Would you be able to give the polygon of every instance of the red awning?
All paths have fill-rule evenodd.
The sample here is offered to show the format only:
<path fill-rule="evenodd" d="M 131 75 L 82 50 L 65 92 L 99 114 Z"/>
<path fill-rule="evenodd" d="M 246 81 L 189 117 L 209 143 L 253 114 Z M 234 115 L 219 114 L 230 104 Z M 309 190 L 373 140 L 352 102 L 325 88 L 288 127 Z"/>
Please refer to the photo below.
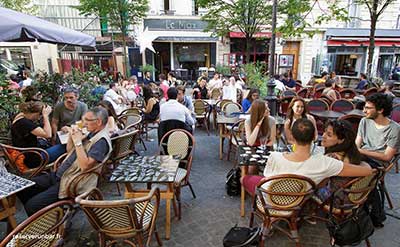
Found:
<path fill-rule="evenodd" d="M 271 32 L 259 32 L 255 34 L 252 36 L 255 38 L 270 38 L 272 34 Z M 241 32 L 229 32 L 229 37 L 232 38 L 245 38 L 245 34 Z"/>
<path fill-rule="evenodd" d="M 361 46 L 361 45 L 365 46 L 369 46 L 369 41 L 367 40 L 361 40 L 363 41 L 355 40 L 328 40 L 327 42 L 328 46 Z M 376 40 L 375 42 L 375 46 L 400 46 L 400 40 L 392 41 L 384 41 Z"/>

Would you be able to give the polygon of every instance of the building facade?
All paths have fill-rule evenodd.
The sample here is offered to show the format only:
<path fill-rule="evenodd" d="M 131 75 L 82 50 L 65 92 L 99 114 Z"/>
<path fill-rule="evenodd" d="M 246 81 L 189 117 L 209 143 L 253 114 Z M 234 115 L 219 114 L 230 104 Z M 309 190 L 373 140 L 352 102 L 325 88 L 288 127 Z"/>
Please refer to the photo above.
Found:
<path fill-rule="evenodd" d="M 136 73 L 143 62 L 153 64 L 159 73 L 166 73 L 172 70 L 179 71 L 190 77 L 197 77 L 199 68 L 220 64 L 230 66 L 236 66 L 245 62 L 244 35 L 237 30 L 233 30 L 225 37 L 213 37 L 211 33 L 202 31 L 206 25 L 200 18 L 207 10 L 198 8 L 195 0 L 149 0 L 149 10 L 146 17 L 140 25 L 128 27 L 129 33 L 129 61 L 132 73 Z M 323 70 L 334 71 L 345 77 L 356 78 L 363 72 L 367 71 L 367 60 L 369 40 L 369 13 L 365 6 L 355 4 L 355 0 L 341 0 L 340 5 L 348 10 L 350 21 L 346 22 L 331 21 L 312 28 L 317 33 L 311 37 L 304 35 L 297 38 L 285 39 L 278 37 L 276 44 L 276 73 L 283 73 L 290 70 L 294 78 L 307 82 L 313 75 L 318 74 Z M 118 46 L 118 31 L 109 29 L 106 35 L 102 32 L 99 17 L 82 17 L 74 6 L 79 5 L 79 0 L 32 0 L 39 10 L 38 16 L 61 25 L 96 36 L 97 42 L 97 52 L 74 47 L 58 47 L 58 54 L 61 60 L 76 59 L 91 60 L 105 68 L 123 71 L 119 63 L 122 59 L 113 55 L 122 54 L 122 50 L 113 48 Z M 397 0 L 388 7 L 377 23 L 376 44 L 372 66 L 373 76 L 379 76 L 386 79 L 394 65 L 400 62 L 400 0 Z M 250 61 L 268 61 L 269 43 L 272 31 L 267 28 L 256 34 L 251 47 Z M 155 53 L 147 49 L 144 56 L 140 54 L 137 42 L 140 35 L 147 35 L 152 37 L 152 43 Z M 313 23 L 318 16 L 325 14 L 326 7 L 326 1 L 318 1 L 318 5 L 307 15 L 306 20 Z"/>

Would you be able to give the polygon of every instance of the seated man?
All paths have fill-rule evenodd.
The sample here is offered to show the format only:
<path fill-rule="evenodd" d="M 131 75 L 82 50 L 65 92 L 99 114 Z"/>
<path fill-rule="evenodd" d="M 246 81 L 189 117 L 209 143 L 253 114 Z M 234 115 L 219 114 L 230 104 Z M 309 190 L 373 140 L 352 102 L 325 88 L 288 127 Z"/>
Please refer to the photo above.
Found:
<path fill-rule="evenodd" d="M 168 131 L 172 129 L 179 128 L 183 128 L 192 133 L 192 126 L 195 122 L 192 116 L 192 112 L 187 108 L 183 105 L 177 101 L 178 91 L 175 87 L 170 87 L 167 92 L 168 97 L 168 101 L 160 106 L 160 120 L 159 135 L 159 139 Z M 170 126 L 163 126 L 167 120 Z"/>
<path fill-rule="evenodd" d="M 107 123 L 108 115 L 106 110 L 100 107 L 96 107 L 86 112 L 83 118 L 85 126 L 90 133 L 86 136 L 83 135 L 81 130 L 75 126 L 68 129 L 70 135 L 67 146 L 68 155 L 60 166 L 57 171 L 37 176 L 32 179 L 36 184 L 32 187 L 25 189 L 17 194 L 24 206 L 29 217 L 39 210 L 61 199 L 67 198 L 67 188 L 73 182 L 73 178 L 80 173 L 90 169 L 99 163 L 106 162 L 112 149 L 111 142 L 108 131 L 105 127 Z M 95 187 L 97 183 L 97 176 L 89 176 L 78 182 L 77 191 L 80 194 Z"/>
<path fill-rule="evenodd" d="M 366 165 L 363 166 L 351 164 L 331 158 L 322 154 L 313 155 L 311 152 L 311 146 L 315 136 L 315 128 L 313 123 L 309 120 L 305 118 L 296 120 L 292 128 L 292 133 L 296 147 L 295 151 L 289 153 L 271 152 L 264 171 L 264 175 L 265 177 L 269 177 L 282 174 L 292 174 L 301 175 L 309 178 L 318 184 L 326 178 L 333 176 L 353 177 L 360 176 L 367 176 L 372 174 L 372 169 Z M 263 176 L 252 175 L 248 175 L 241 178 L 241 180 L 243 185 L 248 192 L 254 195 L 255 189 L 257 185 L 261 180 Z"/>
<path fill-rule="evenodd" d="M 359 149 L 360 153 L 364 156 L 364 160 L 369 163 L 372 167 L 387 166 L 389 163 L 400 149 L 400 125 L 395 122 L 388 117 L 392 110 L 392 104 L 391 100 L 387 95 L 380 93 L 370 95 L 366 99 L 366 101 L 363 112 L 367 115 L 360 121 L 356 140 L 356 144 Z M 369 199 L 371 206 L 371 211 L 370 215 L 373 222 L 376 227 L 383 227 L 382 223 L 386 218 L 383 205 L 385 203 L 380 199 L 382 198 L 377 190 L 371 192 Z M 384 193 L 382 190 L 380 193 Z"/>
<path fill-rule="evenodd" d="M 64 101 L 57 104 L 54 108 L 51 124 L 53 137 L 52 136 L 52 141 L 55 142 L 57 137 L 57 131 L 61 129 L 64 133 L 68 131 L 68 127 L 80 120 L 88 108 L 86 104 L 78 100 L 79 94 L 77 89 L 71 87 L 64 90 Z"/>
<path fill-rule="evenodd" d="M 122 109 L 123 110 L 120 106 L 122 103 L 126 103 L 126 101 L 124 97 L 118 94 L 118 90 L 117 85 L 116 83 L 112 83 L 109 85 L 109 89 L 106 92 L 103 97 L 103 100 L 109 101 L 113 106 L 113 107 L 117 114 L 121 113 Z"/>
<path fill-rule="evenodd" d="M 400 149 L 400 125 L 389 118 L 392 108 L 392 104 L 391 100 L 387 95 L 380 93 L 370 95 L 366 98 L 366 102 L 363 110 L 366 115 L 360 120 L 356 141 L 356 145 L 358 146 L 360 153 L 368 158 L 368 162 L 373 166 L 379 166 L 386 165 L 391 161 L 394 156 Z"/>
<path fill-rule="evenodd" d="M 176 87 L 177 91 L 178 89 L 178 94 L 177 98 L 178 102 L 182 104 L 192 112 L 194 112 L 194 108 L 192 100 L 193 99 L 189 96 L 185 96 L 185 91 L 186 91 L 184 86 L 181 85 Z"/>
<path fill-rule="evenodd" d="M 368 85 L 367 77 L 364 73 L 360 73 L 360 80 L 355 89 L 362 90 L 366 89 Z"/>

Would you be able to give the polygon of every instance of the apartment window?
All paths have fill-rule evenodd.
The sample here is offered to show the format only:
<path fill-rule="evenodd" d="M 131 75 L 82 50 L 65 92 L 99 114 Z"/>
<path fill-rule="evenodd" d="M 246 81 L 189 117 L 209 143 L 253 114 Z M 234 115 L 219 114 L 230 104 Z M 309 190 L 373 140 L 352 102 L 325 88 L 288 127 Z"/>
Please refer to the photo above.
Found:
<path fill-rule="evenodd" d="M 192 1 L 193 5 L 193 11 L 192 9 L 193 15 L 198 15 L 199 13 L 198 1 L 196 0 L 194 0 Z"/>
<path fill-rule="evenodd" d="M 169 11 L 170 9 L 170 5 L 169 0 L 164 0 L 164 11 Z"/>
<path fill-rule="evenodd" d="M 360 11 L 359 6 L 355 0 L 349 0 L 348 3 L 349 8 L 348 11 L 348 16 L 350 19 L 350 20 L 347 25 L 348 25 L 349 28 L 358 28 L 360 25 Z"/>

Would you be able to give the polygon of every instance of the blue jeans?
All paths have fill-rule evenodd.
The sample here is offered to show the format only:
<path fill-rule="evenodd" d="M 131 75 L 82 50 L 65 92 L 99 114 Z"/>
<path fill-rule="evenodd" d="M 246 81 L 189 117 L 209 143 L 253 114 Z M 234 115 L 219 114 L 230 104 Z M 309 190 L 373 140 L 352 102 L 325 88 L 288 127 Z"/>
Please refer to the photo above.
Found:
<path fill-rule="evenodd" d="M 59 157 L 66 152 L 66 144 L 58 144 L 46 149 L 45 151 L 48 153 L 49 157 L 49 163 L 51 163 L 53 162 Z"/>

